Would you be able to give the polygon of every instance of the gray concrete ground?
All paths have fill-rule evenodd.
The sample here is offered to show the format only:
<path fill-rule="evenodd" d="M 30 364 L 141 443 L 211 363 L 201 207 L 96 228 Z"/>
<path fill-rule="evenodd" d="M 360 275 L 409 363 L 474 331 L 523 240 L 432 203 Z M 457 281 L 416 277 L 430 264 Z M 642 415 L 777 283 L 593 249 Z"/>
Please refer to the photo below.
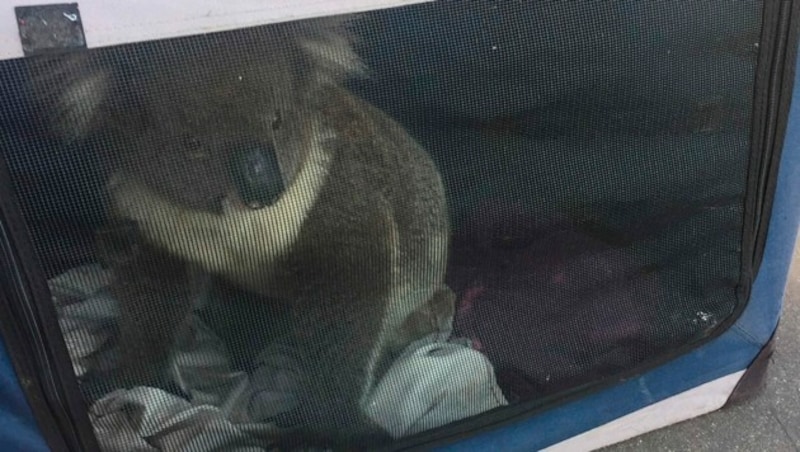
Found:
<path fill-rule="evenodd" d="M 784 311 L 777 335 L 776 349 L 769 367 L 766 387 L 759 396 L 741 405 L 725 409 L 632 439 L 626 442 L 603 449 L 603 452 L 658 451 L 800 451 L 800 245 L 795 251 L 784 304 Z"/>

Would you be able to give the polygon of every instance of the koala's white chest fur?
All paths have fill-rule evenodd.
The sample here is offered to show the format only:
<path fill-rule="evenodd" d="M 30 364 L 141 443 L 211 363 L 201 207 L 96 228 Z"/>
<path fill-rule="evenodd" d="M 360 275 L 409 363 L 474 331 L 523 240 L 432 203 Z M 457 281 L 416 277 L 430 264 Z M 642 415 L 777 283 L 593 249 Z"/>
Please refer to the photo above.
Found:
<path fill-rule="evenodd" d="M 212 273 L 221 275 L 252 290 L 263 293 L 264 273 L 293 247 L 304 223 L 327 179 L 332 157 L 326 149 L 325 141 L 336 137 L 333 133 L 318 126 L 313 128 L 308 140 L 309 150 L 307 160 L 283 196 L 273 205 L 256 210 L 250 209 L 229 198 L 223 202 L 223 212 L 218 214 L 186 208 L 172 202 L 123 173 L 117 173 L 110 180 L 108 186 L 115 212 L 121 216 L 136 221 L 145 237 L 159 247 Z"/>

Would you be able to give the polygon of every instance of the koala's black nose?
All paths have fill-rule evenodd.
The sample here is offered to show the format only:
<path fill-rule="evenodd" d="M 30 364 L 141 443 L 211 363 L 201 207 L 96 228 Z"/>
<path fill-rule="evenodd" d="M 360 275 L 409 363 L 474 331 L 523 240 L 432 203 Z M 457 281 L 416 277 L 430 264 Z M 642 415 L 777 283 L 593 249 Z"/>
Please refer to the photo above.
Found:
<path fill-rule="evenodd" d="M 271 205 L 277 201 L 285 189 L 285 185 L 280 170 L 274 146 L 267 146 L 259 144 L 245 144 L 237 147 L 231 156 L 229 164 L 233 181 L 241 199 L 246 205 L 253 209 L 257 209 Z"/>

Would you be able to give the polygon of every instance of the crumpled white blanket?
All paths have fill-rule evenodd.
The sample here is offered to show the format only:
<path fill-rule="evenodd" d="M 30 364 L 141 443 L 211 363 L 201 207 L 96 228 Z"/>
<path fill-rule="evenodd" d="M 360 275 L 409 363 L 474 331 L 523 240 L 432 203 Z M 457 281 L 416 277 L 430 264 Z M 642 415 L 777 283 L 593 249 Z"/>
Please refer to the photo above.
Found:
<path fill-rule="evenodd" d="M 170 364 L 172 379 L 188 397 L 183 398 L 154 387 L 114 390 L 90 406 L 89 415 L 102 448 L 109 451 L 196 450 L 263 451 L 281 430 L 268 420 L 276 415 L 291 410 L 296 402 L 295 392 L 302 377 L 291 349 L 274 345 L 260 352 L 252 373 L 232 369 L 225 344 L 194 314 L 190 331 L 178 340 Z M 468 340 L 451 338 L 448 331 L 427 336 L 409 345 L 378 383 L 362 407 L 367 415 L 397 439 L 508 404 L 496 383 L 493 368 L 484 355 L 472 349 Z M 50 281 L 50 288 L 76 375 L 81 378 L 91 370 L 109 370 L 117 364 L 116 324 L 119 313 L 117 302 L 105 290 L 111 279 L 111 273 L 98 265 L 85 265 L 63 273 Z M 199 306 L 217 300 L 199 300 Z"/>

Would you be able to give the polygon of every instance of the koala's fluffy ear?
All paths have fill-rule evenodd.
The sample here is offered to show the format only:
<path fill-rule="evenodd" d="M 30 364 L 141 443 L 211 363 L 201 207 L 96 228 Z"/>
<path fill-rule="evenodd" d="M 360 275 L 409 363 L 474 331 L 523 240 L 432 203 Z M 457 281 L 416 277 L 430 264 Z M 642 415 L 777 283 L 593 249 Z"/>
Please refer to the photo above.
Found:
<path fill-rule="evenodd" d="M 313 64 L 325 78 L 327 82 L 338 83 L 349 77 L 367 77 L 367 68 L 353 47 L 357 42 L 355 35 L 351 30 L 352 26 L 362 15 L 351 14 L 307 20 L 293 23 L 293 31 L 296 35 L 298 44 Z"/>
<path fill-rule="evenodd" d="M 46 121 L 48 130 L 60 140 L 71 141 L 86 137 L 93 131 L 102 126 L 104 121 L 102 111 L 112 84 L 110 73 L 87 54 L 83 52 L 69 55 L 40 57 L 31 59 L 28 66 L 33 93 L 39 112 Z"/>

